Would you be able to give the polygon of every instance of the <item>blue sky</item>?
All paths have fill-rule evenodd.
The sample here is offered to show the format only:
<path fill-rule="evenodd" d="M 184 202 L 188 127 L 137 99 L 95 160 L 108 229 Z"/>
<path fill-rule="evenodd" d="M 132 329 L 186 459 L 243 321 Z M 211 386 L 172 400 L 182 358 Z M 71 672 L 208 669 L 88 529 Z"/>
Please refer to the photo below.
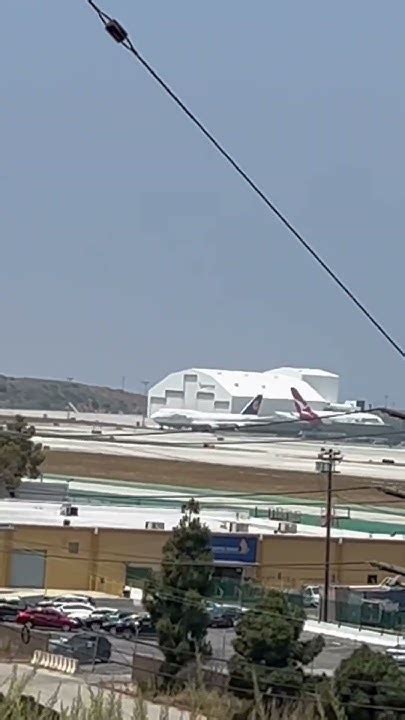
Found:
<path fill-rule="evenodd" d="M 405 405 L 404 362 L 309 259 L 293 239 L 129 55 L 114 44 L 83 0 L 3 1 L 0 44 L 1 138 L 0 208 L 2 233 L 1 293 L 2 299 L 2 373 L 58 377 L 119 386 L 124 374 L 129 388 L 140 389 L 140 379 L 155 380 L 173 370 L 190 366 L 266 369 L 281 365 L 318 366 L 341 374 L 342 395 L 383 402 L 384 396 Z M 393 0 L 388 4 L 370 0 L 334 4 L 320 0 L 247 3 L 241 0 L 138 0 L 103 0 L 103 7 L 125 24 L 138 48 L 210 128 L 401 343 L 405 344 L 403 286 L 405 255 L 404 234 L 405 90 L 403 81 L 405 2 Z"/>

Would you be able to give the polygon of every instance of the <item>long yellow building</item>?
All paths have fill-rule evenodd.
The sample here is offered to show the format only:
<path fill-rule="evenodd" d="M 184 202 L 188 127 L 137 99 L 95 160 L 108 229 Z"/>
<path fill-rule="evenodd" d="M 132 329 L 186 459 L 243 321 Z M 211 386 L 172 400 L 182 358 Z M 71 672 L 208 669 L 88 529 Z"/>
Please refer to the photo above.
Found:
<path fill-rule="evenodd" d="M 68 521 L 58 514 L 55 507 L 40 508 L 28 503 L 10 503 L 9 525 L 1 524 L 0 529 L 0 586 L 104 591 L 113 594 L 121 594 L 126 584 L 138 583 L 153 569 L 159 568 L 163 546 L 170 535 L 170 529 L 163 530 L 141 527 L 117 527 L 117 524 L 129 522 L 119 516 L 118 508 L 109 509 L 114 527 L 105 526 L 105 520 L 101 516 L 105 510 L 96 507 Z M 213 524 L 213 549 L 217 576 L 235 578 L 243 576 L 257 579 L 269 586 L 284 588 L 299 588 L 302 584 L 322 584 L 324 569 L 324 540 L 323 536 L 281 535 L 270 531 L 266 533 L 229 532 Z M 405 544 L 402 540 L 386 537 L 337 537 L 337 529 L 331 543 L 332 582 L 344 584 L 362 584 L 380 581 L 384 576 L 369 565 L 370 560 L 379 560 L 405 566 Z M 159 515 L 170 514 L 172 526 L 177 523 L 178 511 L 159 511 Z M 139 511 L 127 508 L 125 517 L 134 515 L 134 524 L 139 523 Z M 13 509 L 18 507 L 18 515 L 13 522 Z M 37 522 L 33 522 L 29 516 L 38 514 Z"/>

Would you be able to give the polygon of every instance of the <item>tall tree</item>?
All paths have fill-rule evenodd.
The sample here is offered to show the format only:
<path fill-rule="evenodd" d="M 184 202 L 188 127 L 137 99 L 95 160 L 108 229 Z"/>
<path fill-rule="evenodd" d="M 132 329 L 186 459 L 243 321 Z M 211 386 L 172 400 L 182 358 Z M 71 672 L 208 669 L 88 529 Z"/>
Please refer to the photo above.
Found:
<path fill-rule="evenodd" d="M 213 557 L 211 547 L 211 533 L 208 527 L 200 521 L 198 503 L 192 499 L 183 508 L 182 518 L 164 547 L 160 573 L 153 576 L 146 586 L 144 599 L 145 605 L 157 627 L 159 645 L 165 658 L 162 671 L 168 679 L 172 678 L 198 655 L 202 657 L 211 655 L 211 647 L 206 639 L 209 617 L 205 598 L 209 595 L 213 571 Z"/>
<path fill-rule="evenodd" d="M 21 481 L 22 477 L 37 478 L 40 474 L 40 467 L 46 457 L 41 444 L 33 442 L 32 438 L 35 436 L 35 427 L 27 424 L 22 416 L 18 415 L 7 424 L 5 430 L 0 431 L 0 482 L 7 493 L 13 497 Z"/>
<path fill-rule="evenodd" d="M 405 676 L 395 661 L 383 652 L 374 651 L 365 645 L 356 649 L 349 658 L 343 660 L 337 669 L 334 678 L 335 692 L 345 711 L 348 720 L 403 720 L 405 716 Z"/>
<path fill-rule="evenodd" d="M 255 607 L 244 614 L 236 627 L 236 637 L 233 644 L 235 653 L 229 662 L 230 686 L 236 693 L 252 695 L 256 687 L 268 696 L 298 696 L 304 688 L 306 678 L 303 668 L 319 654 L 325 643 L 320 635 L 308 641 L 302 641 L 300 637 L 304 627 L 305 615 L 303 610 L 289 603 L 285 594 L 276 590 L 271 590 L 266 593 Z"/>

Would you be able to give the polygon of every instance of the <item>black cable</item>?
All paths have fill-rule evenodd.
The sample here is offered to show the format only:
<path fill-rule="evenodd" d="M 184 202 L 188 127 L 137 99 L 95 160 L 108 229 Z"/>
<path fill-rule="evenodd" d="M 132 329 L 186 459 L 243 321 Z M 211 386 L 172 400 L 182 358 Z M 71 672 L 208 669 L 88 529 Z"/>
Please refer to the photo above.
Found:
<path fill-rule="evenodd" d="M 93 9 L 99 17 L 100 19 L 104 24 L 112 20 L 112 18 L 105 13 L 99 8 L 98 7 L 93 0 L 87 0 L 88 3 Z"/>
<path fill-rule="evenodd" d="M 18 551 L 28 556 L 31 554 L 35 556 L 38 551 L 44 550 L 47 558 L 89 563 L 92 559 L 91 555 L 86 555 L 71 557 L 69 555 L 53 552 L 48 552 L 48 549 L 53 551 L 55 548 L 54 544 L 40 543 L 34 540 L 24 540 L 24 547 L 18 548 Z M 162 563 L 162 557 L 150 557 L 143 555 L 132 555 L 124 558 L 121 553 L 111 551 L 108 554 L 97 557 L 97 561 L 120 565 L 140 563 L 146 568 L 148 562 L 154 565 Z M 274 562 L 260 563 L 261 568 L 312 568 L 325 567 L 323 562 Z M 356 561 L 335 561 L 330 564 L 334 567 L 344 567 L 347 572 L 357 572 L 362 567 L 370 564 L 369 560 L 360 560 Z M 211 562 L 197 562 L 191 559 L 183 562 L 174 560 L 169 563 L 165 562 L 166 566 L 170 565 L 207 567 L 211 567 Z M 6 556 L 10 556 L 15 552 L 16 548 L 2 549 L 1 554 Z M 75 590 L 73 594 L 81 594 L 86 593 L 86 590 Z M 59 592 L 63 596 L 63 587 Z M 0 605 L 3 597 L 0 593 Z M 94 578 L 101 576 L 94 574 Z M 120 584 L 117 580 L 115 584 Z M 41 544 L 41 548 L 37 547 Z"/>
<path fill-rule="evenodd" d="M 359 409 L 335 412 L 334 411 L 324 419 L 320 416 L 317 422 L 302 420 L 298 417 L 270 420 L 268 422 L 254 423 L 238 431 L 233 431 L 232 438 L 225 430 L 220 428 L 210 433 L 217 435 L 222 432 L 230 442 L 226 444 L 214 439 L 173 444 L 162 442 L 143 442 L 142 436 L 135 440 L 125 441 L 120 443 L 119 439 L 113 441 L 114 446 L 140 446 L 144 452 L 152 451 L 157 457 L 161 448 L 160 459 L 179 459 L 176 455 L 169 456 L 165 450 L 200 449 L 203 442 L 207 442 L 216 447 L 223 447 L 227 445 L 237 445 L 241 447 L 252 444 L 258 445 L 305 442 L 326 444 L 330 441 L 337 440 L 344 447 L 346 442 L 373 439 L 388 439 L 403 435 L 405 440 L 405 429 L 397 430 L 392 430 L 390 425 L 379 425 L 382 431 L 371 430 L 367 433 L 367 428 L 377 428 L 377 425 L 363 424 L 364 430 L 361 435 L 350 435 L 350 423 L 342 423 L 342 429 L 337 427 L 338 423 L 332 423 L 332 430 L 328 432 L 328 424 L 330 420 L 343 417 L 349 417 L 360 414 L 370 414 L 383 411 L 380 407 L 373 407 L 366 411 Z M 271 428 L 281 429 L 285 426 L 291 426 L 295 424 L 304 426 L 296 435 L 287 436 L 278 435 L 275 430 L 272 434 Z M 85 442 L 85 441 L 94 442 L 94 438 L 90 436 L 84 439 L 73 436 L 54 435 L 51 439 L 55 439 Z M 319 437 L 305 438 L 305 432 L 311 432 L 316 433 L 320 426 Z M 102 444 L 111 443 L 107 437 L 95 439 Z M 35 437 L 47 440 L 47 436 L 38 432 Z M 262 440 L 257 437 L 263 434 L 271 436 Z M 232 441 L 233 437 L 240 438 L 243 434 L 243 439 Z M 59 447 L 55 447 L 50 450 L 61 451 Z M 160 436 L 160 431 L 150 434 Z M 253 435 L 254 439 L 248 439 L 249 433 Z M 181 430 L 173 434 L 184 434 Z M 321 434 L 324 429 L 327 434 Z M 82 452 L 87 453 L 85 447 Z M 297 434 L 302 431 L 302 436 Z M 187 431 L 184 435 L 190 435 Z M 163 435 L 169 434 L 164 431 Z"/>
<path fill-rule="evenodd" d="M 271 504 L 275 500 L 272 498 L 279 498 L 290 497 L 294 499 L 299 496 L 314 495 L 325 495 L 324 487 L 315 489 L 291 491 L 276 491 L 272 490 L 248 493 L 238 493 L 236 496 L 232 491 L 224 492 L 216 492 L 213 489 L 212 494 L 199 495 L 200 488 L 194 488 L 192 493 L 185 493 L 177 495 L 169 495 L 166 497 L 159 497 L 156 495 L 123 495 L 123 499 L 128 499 L 140 501 L 139 506 L 143 505 L 145 501 L 155 501 L 183 503 L 191 495 L 205 509 L 211 509 L 211 504 L 219 499 L 229 500 L 230 504 L 224 505 L 219 509 L 224 510 L 230 508 L 234 509 L 240 507 L 241 511 L 245 507 L 235 502 L 235 498 L 237 499 L 257 501 L 264 505 Z M 350 491 L 379 490 L 381 487 L 381 482 L 371 483 L 356 486 L 352 486 L 333 488 L 333 493 Z M 122 505 L 115 504 L 116 507 L 127 506 L 123 503 Z M 218 510 L 218 504 L 213 508 Z M 348 504 L 352 501 L 343 501 Z M 282 503 L 281 499 L 276 501 Z M 90 503 L 82 503 L 87 505 Z"/>
<path fill-rule="evenodd" d="M 114 438 L 113 442 L 119 444 L 143 444 L 153 447 L 168 446 L 164 443 L 158 443 L 148 441 L 144 443 L 144 438 L 155 437 L 165 437 L 169 435 L 190 435 L 190 431 L 185 431 L 174 428 L 170 430 L 153 430 L 140 434 L 136 432 L 115 434 L 109 430 L 100 436 L 56 433 L 41 432 L 41 426 L 36 425 L 35 436 L 42 438 L 85 440 L 93 442 L 111 442 L 111 437 Z M 250 424 L 246 426 L 251 430 L 282 426 L 294 423 L 300 423 L 311 429 L 311 421 L 302 420 L 298 417 L 282 418 L 274 418 L 270 416 L 269 422 L 259 422 L 262 416 L 258 415 L 258 422 Z M 348 407 L 347 410 L 332 411 L 326 416 L 328 421 L 336 418 L 353 416 L 359 414 L 387 413 L 386 409 L 379 406 L 373 406 L 366 410 Z M 207 434 L 217 435 L 222 431 L 227 438 L 240 437 L 238 433 L 244 433 L 244 428 L 232 432 L 232 436 L 225 428 L 220 427 L 215 430 L 211 430 Z M 276 442 L 294 442 L 294 436 L 284 437 L 280 435 Z M 199 446 L 201 441 L 196 440 L 188 442 L 186 446 L 191 447 Z M 255 441 L 251 440 L 238 444 L 247 444 Z M 405 429 L 396 433 L 405 433 Z M 205 435 L 205 430 L 200 432 Z M 341 439 L 341 434 L 336 436 Z M 322 416 L 318 417 L 322 422 Z M 274 438 L 270 438 L 273 443 Z"/>
<path fill-rule="evenodd" d="M 60 439 L 88 440 L 97 442 L 114 442 L 118 444 L 142 444 L 144 438 L 155 437 L 164 437 L 172 435 L 178 436 L 179 435 L 190 436 L 191 430 L 184 431 L 175 428 L 168 430 L 152 429 L 148 432 L 142 432 L 140 435 L 136 430 L 129 432 L 116 434 L 110 429 L 111 423 L 98 423 L 102 425 L 107 425 L 108 429 L 101 436 L 97 435 L 87 434 L 82 435 L 78 434 L 71 435 L 64 433 L 53 432 L 49 433 L 48 431 L 42 432 L 44 423 L 38 423 L 37 419 L 36 424 L 34 437 Z M 390 411 L 385 408 L 380 406 L 371 406 L 366 410 L 356 407 L 357 408 L 348 407 L 347 410 L 332 411 L 327 415 L 327 420 L 338 418 L 344 416 L 352 416 L 358 414 L 372 414 L 376 413 L 387 414 L 391 417 L 398 417 Z M 247 426 L 251 429 L 272 427 L 273 425 L 277 426 L 300 422 L 304 425 L 311 427 L 311 422 L 303 420 L 297 417 L 273 419 L 270 415 L 271 419 L 267 422 L 260 422 Z M 226 428 L 222 429 L 220 427 L 209 432 L 201 431 L 201 434 L 211 434 L 218 435 L 219 432 L 223 432 L 227 438 L 235 437 L 240 437 L 239 432 L 242 434 L 244 430 L 228 432 Z M 271 438 L 271 442 L 294 442 L 295 436 L 290 436 L 284 437 L 280 435 L 277 439 Z M 187 443 L 187 447 L 200 446 L 200 440 L 194 440 L 193 442 Z M 156 446 L 154 445 L 166 447 L 165 443 L 157 443 L 147 441 L 146 445 Z M 405 422 L 404 429 L 389 433 L 389 436 L 403 433 L 405 437 Z M 90 425 L 94 425 L 94 421 L 80 420 L 80 424 Z M 340 433 L 336 438 L 346 440 Z M 6 430 L 4 434 L 9 436 L 11 432 Z M 305 441 L 305 438 L 300 437 L 299 440 Z M 259 420 L 264 416 L 257 415 Z M 372 434 L 370 437 L 381 436 Z M 245 443 L 256 442 L 252 440 Z M 359 437 L 369 437 L 367 435 Z M 363 427 L 367 428 L 366 423 Z"/>
<path fill-rule="evenodd" d="M 93 0 L 87 0 L 87 2 L 97 14 L 109 34 L 135 57 L 160 86 L 203 134 L 233 168 L 293 235 L 303 247 L 356 306 L 369 321 L 400 355 L 405 359 L 405 352 L 388 331 L 383 327 L 366 307 L 323 259 L 303 236 L 243 169 L 240 165 L 197 117 L 139 52 L 130 40 L 126 31 L 117 21 L 112 19 L 97 6 Z"/>

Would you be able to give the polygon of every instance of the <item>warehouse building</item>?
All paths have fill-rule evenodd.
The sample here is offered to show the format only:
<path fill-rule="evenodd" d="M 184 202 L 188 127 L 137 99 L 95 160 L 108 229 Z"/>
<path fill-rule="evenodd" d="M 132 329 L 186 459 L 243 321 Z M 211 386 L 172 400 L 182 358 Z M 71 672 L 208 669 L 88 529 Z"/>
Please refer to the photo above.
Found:
<path fill-rule="evenodd" d="M 287 367 L 261 372 L 193 368 L 172 373 L 151 388 L 148 395 L 148 416 L 162 408 L 183 408 L 211 412 L 230 412 L 237 413 L 257 394 L 263 394 L 263 401 L 260 414 L 267 415 L 276 410 L 288 411 L 294 409 L 291 393 L 291 386 L 295 386 L 307 402 L 316 409 L 322 409 L 329 403 L 336 403 L 338 399 L 339 383 L 339 376 L 327 371 L 315 369 L 300 369 Z"/>
<path fill-rule="evenodd" d="M 160 567 L 163 547 L 180 518 L 181 510 L 123 507 L 79 506 L 77 514 L 66 516 L 60 504 L 16 501 L 2 501 L 0 520 L 8 519 L 0 524 L 0 587 L 88 590 L 120 595 L 126 585 L 140 585 L 150 572 Z M 210 527 L 212 534 L 212 547 L 216 578 L 222 580 L 258 580 L 268 587 L 297 588 L 307 584 L 322 584 L 324 571 L 324 528 L 305 525 L 291 533 L 282 531 L 279 523 L 261 518 L 236 519 L 235 513 L 224 510 L 202 511 L 201 517 Z M 405 566 L 404 540 L 387 535 L 377 535 L 370 538 L 369 534 L 333 528 L 331 547 L 331 579 L 333 583 L 353 585 L 381 581 L 385 574 L 370 567 L 370 559 Z"/>

